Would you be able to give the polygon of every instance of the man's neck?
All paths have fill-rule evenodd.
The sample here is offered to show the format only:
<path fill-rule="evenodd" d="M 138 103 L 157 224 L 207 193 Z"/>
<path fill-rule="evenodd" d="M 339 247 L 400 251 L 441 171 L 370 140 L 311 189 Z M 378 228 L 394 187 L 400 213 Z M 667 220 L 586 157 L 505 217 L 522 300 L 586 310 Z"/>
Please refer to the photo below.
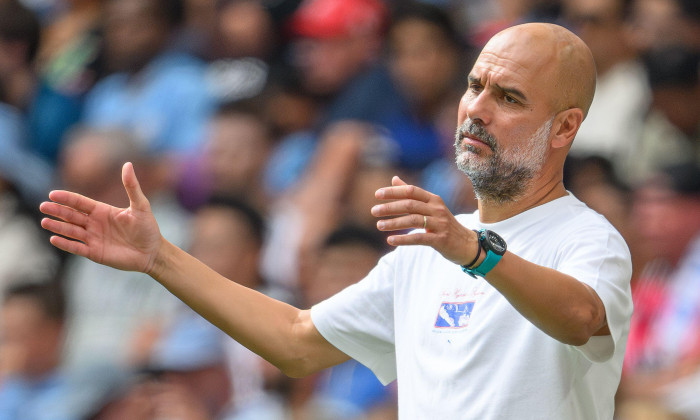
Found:
<path fill-rule="evenodd" d="M 561 176 L 556 177 L 552 176 L 547 179 L 545 183 L 540 177 L 540 180 L 534 180 L 530 187 L 516 200 L 504 203 L 500 203 L 486 199 L 480 199 L 478 202 L 479 216 L 481 223 L 493 223 L 502 221 L 533 208 L 567 195 Z"/>

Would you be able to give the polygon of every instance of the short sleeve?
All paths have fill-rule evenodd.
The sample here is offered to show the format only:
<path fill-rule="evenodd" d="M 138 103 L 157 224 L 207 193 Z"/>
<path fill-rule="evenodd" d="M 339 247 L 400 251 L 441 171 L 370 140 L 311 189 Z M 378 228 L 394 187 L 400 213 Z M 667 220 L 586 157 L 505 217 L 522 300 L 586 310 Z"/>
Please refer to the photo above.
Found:
<path fill-rule="evenodd" d="M 621 235 L 611 227 L 602 226 L 592 228 L 578 234 L 576 240 L 569 240 L 563 250 L 565 256 L 557 269 L 590 286 L 600 298 L 605 308 L 608 327 L 612 333 L 608 336 L 593 336 L 588 342 L 578 348 L 591 362 L 604 362 L 612 357 L 618 345 L 624 345 L 628 332 L 632 309 L 630 282 L 632 270 L 630 253 Z"/>
<path fill-rule="evenodd" d="M 394 340 L 394 273 L 393 262 L 396 255 L 396 250 L 381 259 L 376 267 L 370 272 L 366 278 L 311 308 L 311 316 L 313 323 L 324 338 L 341 351 L 371 369 L 380 381 L 385 385 L 396 379 L 396 358 Z"/>

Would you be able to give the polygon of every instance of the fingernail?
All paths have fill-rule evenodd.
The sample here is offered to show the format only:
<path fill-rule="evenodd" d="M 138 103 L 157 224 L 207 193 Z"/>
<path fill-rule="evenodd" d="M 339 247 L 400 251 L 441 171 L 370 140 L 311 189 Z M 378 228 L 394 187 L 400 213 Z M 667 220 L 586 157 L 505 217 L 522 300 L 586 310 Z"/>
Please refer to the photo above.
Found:
<path fill-rule="evenodd" d="M 383 198 L 385 193 L 383 189 L 380 189 L 376 191 L 375 196 L 378 198 Z"/>
<path fill-rule="evenodd" d="M 378 221 L 377 224 L 377 226 L 379 230 L 383 230 L 385 227 L 385 222 L 383 221 Z"/>

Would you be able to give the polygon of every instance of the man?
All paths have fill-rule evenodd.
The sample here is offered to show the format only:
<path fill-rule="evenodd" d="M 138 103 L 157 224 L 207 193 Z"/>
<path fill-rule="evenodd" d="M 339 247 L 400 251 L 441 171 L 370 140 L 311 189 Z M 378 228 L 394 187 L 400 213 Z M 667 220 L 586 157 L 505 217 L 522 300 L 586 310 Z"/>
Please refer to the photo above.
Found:
<path fill-rule="evenodd" d="M 633 182 L 629 175 L 629 168 L 637 164 L 632 153 L 638 146 L 641 129 L 650 101 L 650 93 L 644 66 L 638 58 L 638 52 L 634 47 L 630 34 L 629 16 L 632 2 L 625 0 L 567 0 L 563 2 L 563 19 L 590 48 L 596 64 L 597 74 L 597 83 L 595 97 L 586 120 L 578 131 L 577 140 L 572 147 L 571 154 L 579 157 L 600 156 L 607 158 L 614 164 L 616 175 L 626 182 Z"/>
<path fill-rule="evenodd" d="M 120 272 L 85 259 L 71 256 L 66 261 L 64 276 L 65 291 L 69 306 L 66 323 L 66 344 L 64 352 L 64 364 L 71 369 L 97 363 L 123 366 L 140 361 L 148 352 L 148 341 L 139 338 L 152 336 L 172 319 L 180 305 L 178 300 L 157 284 L 148 280 L 142 273 Z M 117 178 L 122 162 L 129 160 L 137 162 L 150 176 L 141 178 L 143 189 L 150 195 L 152 211 L 157 215 L 161 231 L 175 243 L 182 246 L 189 236 L 189 215 L 181 208 L 167 188 L 162 187 L 165 176 L 158 169 L 157 158 L 147 152 L 130 133 L 122 130 L 87 127 L 76 127 L 69 133 L 59 161 L 58 173 L 61 184 L 72 190 L 116 206 L 125 205 L 126 199 Z"/>
<path fill-rule="evenodd" d="M 383 386 L 369 368 L 354 360 L 349 360 L 313 376 L 313 391 L 297 414 L 299 418 L 348 420 L 353 419 L 391 419 L 396 417 L 395 389 Z M 365 277 L 387 251 L 386 243 L 383 236 L 374 230 L 357 225 L 346 224 L 339 227 L 329 234 L 313 253 L 310 259 L 308 274 L 302 283 L 303 296 L 307 304 L 313 305 L 330 297 Z"/>
<path fill-rule="evenodd" d="M 632 320 L 618 402 L 622 402 L 620 411 L 633 418 L 632 412 L 661 410 L 679 414 L 691 419 L 700 417 L 700 404 L 697 400 L 697 384 L 700 379 L 700 336 L 697 331 L 700 324 L 700 220 L 697 216 L 700 212 L 700 165 L 696 163 L 684 163 L 665 167 L 653 175 L 635 191 L 632 220 L 644 249 L 653 258 L 648 259 L 633 282 L 632 293 L 635 310 Z"/>
<path fill-rule="evenodd" d="M 371 368 L 384 384 L 399 378 L 399 415 L 403 418 L 455 417 L 481 419 L 612 419 L 613 397 L 619 381 L 631 310 L 629 283 L 631 268 L 629 253 L 621 236 L 602 218 L 565 191 L 562 181 L 563 160 L 592 100 L 596 75 L 590 51 L 578 37 L 556 25 L 536 23 L 517 26 L 497 34 L 484 48 L 469 75 L 469 87 L 460 103 L 456 146 L 458 163 L 470 177 L 479 198 L 479 211 L 455 219 L 437 196 L 393 178 L 391 187 L 379 189 L 375 196 L 388 201 L 372 208 L 375 217 L 396 216 L 376 223 L 381 231 L 399 231 L 387 239 L 392 246 L 405 245 L 385 257 L 364 280 L 308 310 L 298 310 L 230 282 L 162 238 L 129 162 L 124 166 L 123 180 L 132 205 L 121 210 L 66 191 L 53 191 L 41 211 L 58 219 L 43 219 L 42 226 L 59 234 L 50 240 L 57 247 L 121 269 L 144 271 L 226 332 L 294 377 L 302 375 L 354 358 Z M 456 320 L 470 318 L 453 326 L 437 320 L 441 309 Z M 471 228 L 490 229 L 476 234 Z M 425 228 L 405 235 L 410 228 Z"/>
<path fill-rule="evenodd" d="M 0 329 L 1 333 L 0 350 L 2 365 L 2 375 L 0 387 L 0 419 L 6 420 L 15 419 L 37 420 L 44 419 L 69 419 L 67 412 L 69 408 L 63 402 L 70 393 L 70 386 L 67 375 L 60 369 L 61 353 L 63 342 L 65 303 L 59 288 L 55 283 L 31 283 L 33 279 L 24 279 L 11 285 L 5 290 L 0 311 Z"/>
<path fill-rule="evenodd" d="M 112 73 L 97 83 L 86 98 L 82 122 L 88 126 L 102 128 L 118 128 L 131 131 L 149 151 L 159 156 L 179 158 L 197 149 L 201 144 L 206 122 L 211 114 L 213 102 L 206 88 L 204 63 L 190 54 L 182 51 L 177 44 L 177 35 L 184 16 L 182 0 L 112 0 L 104 2 L 104 36 L 105 60 Z"/>
<path fill-rule="evenodd" d="M 17 1 L 0 1 L 0 132 L 3 138 L 0 142 L 0 178 L 13 184 L 23 201 L 30 203 L 39 203 L 50 187 L 51 165 L 37 154 L 32 143 L 39 137 L 37 133 L 42 128 L 50 127 L 54 132 L 60 131 L 58 126 L 63 122 L 61 110 L 46 110 L 38 92 L 38 83 L 33 69 L 41 31 L 38 19 L 30 10 Z M 35 116 L 41 111 L 45 112 L 43 116 L 42 127 L 37 127 Z"/>

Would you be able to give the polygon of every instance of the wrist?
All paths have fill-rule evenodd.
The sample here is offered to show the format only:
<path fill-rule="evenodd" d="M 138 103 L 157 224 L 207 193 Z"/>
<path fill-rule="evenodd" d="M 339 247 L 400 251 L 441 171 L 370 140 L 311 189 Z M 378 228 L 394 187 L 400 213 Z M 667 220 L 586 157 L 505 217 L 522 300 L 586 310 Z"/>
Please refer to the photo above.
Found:
<path fill-rule="evenodd" d="M 461 266 L 463 271 L 473 277 L 479 276 L 484 277 L 500 260 L 506 251 L 507 246 L 504 240 L 497 234 L 489 230 L 482 229 L 477 232 L 479 245 L 484 250 L 482 258 L 478 253 L 474 264 L 467 266 Z"/>
<path fill-rule="evenodd" d="M 159 245 L 149 261 L 144 271 L 144 273 L 155 279 L 162 277 L 164 271 L 168 266 L 168 261 L 172 259 L 168 256 L 172 253 L 172 249 L 170 249 L 173 245 L 161 236 Z"/>
<path fill-rule="evenodd" d="M 479 231 L 471 229 L 475 234 L 472 241 L 470 241 L 472 244 L 474 249 L 473 253 L 474 257 L 466 262 L 459 264 L 463 268 L 471 268 L 479 265 L 482 260 L 483 262 L 484 255 L 483 248 L 479 240 Z"/>

